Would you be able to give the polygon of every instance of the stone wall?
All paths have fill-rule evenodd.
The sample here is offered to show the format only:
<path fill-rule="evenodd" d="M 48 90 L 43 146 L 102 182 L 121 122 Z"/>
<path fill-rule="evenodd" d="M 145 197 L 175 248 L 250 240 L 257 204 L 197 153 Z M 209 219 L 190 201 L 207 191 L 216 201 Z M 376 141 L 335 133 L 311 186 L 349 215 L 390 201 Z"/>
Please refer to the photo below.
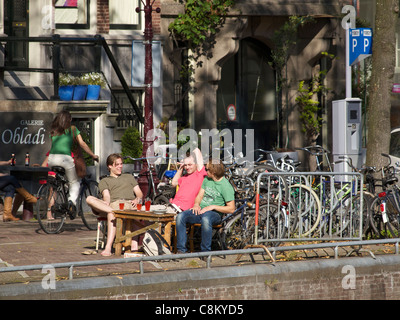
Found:
<path fill-rule="evenodd" d="M 15 299 L 108 299 L 123 300 L 127 299 L 138 300 L 219 300 L 223 299 L 236 300 L 235 305 L 245 300 L 294 299 L 298 300 L 313 299 L 343 299 L 347 300 L 358 299 L 375 300 L 380 299 L 387 300 L 400 298 L 400 255 L 382 255 L 375 258 L 370 257 L 330 259 L 319 259 L 303 261 L 279 262 L 273 265 L 269 262 L 244 266 L 224 267 L 216 267 L 208 269 L 198 269 L 158 272 L 149 272 L 144 274 L 107 276 L 109 277 L 79 279 L 59 281 L 55 290 L 44 290 L 39 283 L 8 285 L 1 286 L 0 298 Z"/>

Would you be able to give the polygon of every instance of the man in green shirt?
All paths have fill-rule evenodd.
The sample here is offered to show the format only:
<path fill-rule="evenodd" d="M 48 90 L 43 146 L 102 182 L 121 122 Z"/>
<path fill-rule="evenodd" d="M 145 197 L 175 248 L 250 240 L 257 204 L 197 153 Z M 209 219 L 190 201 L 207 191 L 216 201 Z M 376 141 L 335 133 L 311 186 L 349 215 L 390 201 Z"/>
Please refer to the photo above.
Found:
<path fill-rule="evenodd" d="M 125 209 L 131 209 L 135 207 L 139 200 L 143 199 L 143 194 L 135 178 L 130 173 L 122 173 L 123 164 L 121 155 L 117 154 L 110 154 L 107 159 L 107 168 L 109 169 L 110 175 L 102 179 L 99 184 L 99 189 L 103 197 L 103 200 L 90 196 L 86 199 L 88 205 L 92 208 L 94 212 L 102 216 L 107 216 L 107 225 L 108 229 L 107 238 L 107 242 L 105 248 L 101 253 L 102 256 L 110 256 L 112 247 L 116 233 L 115 218 L 113 210 L 119 209 L 119 203 L 121 199 L 124 199 Z M 132 239 L 131 250 L 137 250 L 138 243 L 136 239 Z"/>
<path fill-rule="evenodd" d="M 178 214 L 176 219 L 177 239 L 177 249 L 178 253 L 184 253 L 187 251 L 186 246 L 187 237 L 186 232 L 186 224 L 201 224 L 201 251 L 211 251 L 212 235 L 212 226 L 220 223 L 222 214 L 232 213 L 235 211 L 234 190 L 228 180 L 224 177 L 225 171 L 224 165 L 220 162 L 217 164 L 210 162 L 206 165 L 207 176 L 204 180 L 201 188 L 195 200 L 194 207 Z"/>

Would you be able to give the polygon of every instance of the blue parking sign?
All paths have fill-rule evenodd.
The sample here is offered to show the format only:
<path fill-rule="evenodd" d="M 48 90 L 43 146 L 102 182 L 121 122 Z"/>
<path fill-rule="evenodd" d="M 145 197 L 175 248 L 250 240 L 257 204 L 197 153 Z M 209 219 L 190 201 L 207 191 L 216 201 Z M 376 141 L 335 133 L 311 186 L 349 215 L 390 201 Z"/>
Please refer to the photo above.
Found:
<path fill-rule="evenodd" d="M 372 54 L 372 29 L 368 28 L 357 28 L 355 29 L 349 29 L 349 64 L 350 66 L 361 61 L 366 58 Z"/>

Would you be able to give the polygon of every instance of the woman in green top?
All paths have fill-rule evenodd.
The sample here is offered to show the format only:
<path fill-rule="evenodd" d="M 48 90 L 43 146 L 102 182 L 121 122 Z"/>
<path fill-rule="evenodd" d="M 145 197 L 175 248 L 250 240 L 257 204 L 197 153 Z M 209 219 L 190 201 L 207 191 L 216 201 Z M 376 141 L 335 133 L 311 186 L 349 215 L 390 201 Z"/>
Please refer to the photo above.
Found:
<path fill-rule="evenodd" d="M 82 149 L 92 157 L 96 161 L 98 161 L 98 156 L 94 154 L 81 137 L 80 132 L 75 126 L 71 126 L 72 118 L 70 112 L 63 110 L 55 118 L 52 123 L 50 132 L 52 143 L 51 149 L 49 153 L 48 163 L 49 167 L 58 166 L 64 167 L 69 186 L 69 201 L 76 206 L 76 202 L 79 192 L 80 185 L 77 174 L 76 175 L 74 160 L 71 155 L 74 137 Z"/>

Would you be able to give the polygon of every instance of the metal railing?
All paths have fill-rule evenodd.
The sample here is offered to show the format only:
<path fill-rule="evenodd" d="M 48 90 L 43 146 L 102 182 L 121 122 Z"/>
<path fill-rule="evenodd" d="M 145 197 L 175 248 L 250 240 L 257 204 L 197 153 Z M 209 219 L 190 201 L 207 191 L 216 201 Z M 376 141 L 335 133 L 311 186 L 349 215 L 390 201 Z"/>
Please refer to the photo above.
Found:
<path fill-rule="evenodd" d="M 1 66 L 0 69 L 1 74 L 5 71 L 18 71 L 37 72 L 52 73 L 53 75 L 54 99 L 58 99 L 59 78 L 59 74 L 63 72 L 68 72 L 71 70 L 65 70 L 62 66 L 60 58 L 61 56 L 61 48 L 62 44 L 80 43 L 91 44 L 99 49 L 103 48 L 120 82 L 137 117 L 141 123 L 144 123 L 144 118 L 140 109 L 137 105 L 135 100 L 121 71 L 115 58 L 104 37 L 97 35 L 93 37 L 81 37 L 83 38 L 64 37 L 56 34 L 49 37 L 0 37 L 0 43 L 17 42 L 29 42 L 52 43 L 52 68 L 35 68 L 12 66 Z M 95 70 L 73 71 L 76 72 L 87 72 L 96 71 L 100 72 L 100 60 L 101 54 L 97 53 L 98 56 Z M 122 109 L 120 113 L 124 113 Z"/>
<path fill-rule="evenodd" d="M 399 254 L 399 246 L 400 238 L 394 239 L 367 240 L 355 241 L 348 241 L 332 243 L 333 242 L 303 244 L 303 245 L 272 247 L 267 248 L 262 246 L 245 249 L 235 250 L 226 250 L 206 252 L 175 254 L 159 256 L 149 256 L 103 260 L 79 261 L 72 262 L 52 263 L 32 265 L 18 266 L 13 266 L 0 268 L 0 273 L 11 272 L 16 272 L 48 269 L 50 265 L 53 268 L 69 268 L 69 280 L 73 279 L 74 268 L 91 266 L 106 265 L 129 263 L 139 263 L 140 274 L 144 274 L 144 262 L 158 261 L 158 262 L 182 259 L 189 259 L 206 257 L 206 267 L 211 268 L 212 257 L 229 255 L 260 254 L 267 254 L 271 259 L 272 264 L 276 263 L 275 257 L 278 252 L 295 251 L 310 250 L 314 250 L 330 248 L 334 250 L 334 258 L 339 259 L 339 248 L 348 247 L 353 248 L 346 256 L 350 255 L 354 252 L 364 251 L 369 253 L 373 259 L 377 259 L 372 250 L 362 248 L 362 246 L 378 245 L 383 244 L 395 244 L 395 255 Z M 168 268 L 170 272 L 175 269 Z"/>
<path fill-rule="evenodd" d="M 337 173 L 283 172 L 266 172 L 259 175 L 257 179 L 257 196 L 255 244 L 262 243 L 273 243 L 287 241 L 325 240 L 361 240 L 363 235 L 363 176 L 358 173 Z"/>

